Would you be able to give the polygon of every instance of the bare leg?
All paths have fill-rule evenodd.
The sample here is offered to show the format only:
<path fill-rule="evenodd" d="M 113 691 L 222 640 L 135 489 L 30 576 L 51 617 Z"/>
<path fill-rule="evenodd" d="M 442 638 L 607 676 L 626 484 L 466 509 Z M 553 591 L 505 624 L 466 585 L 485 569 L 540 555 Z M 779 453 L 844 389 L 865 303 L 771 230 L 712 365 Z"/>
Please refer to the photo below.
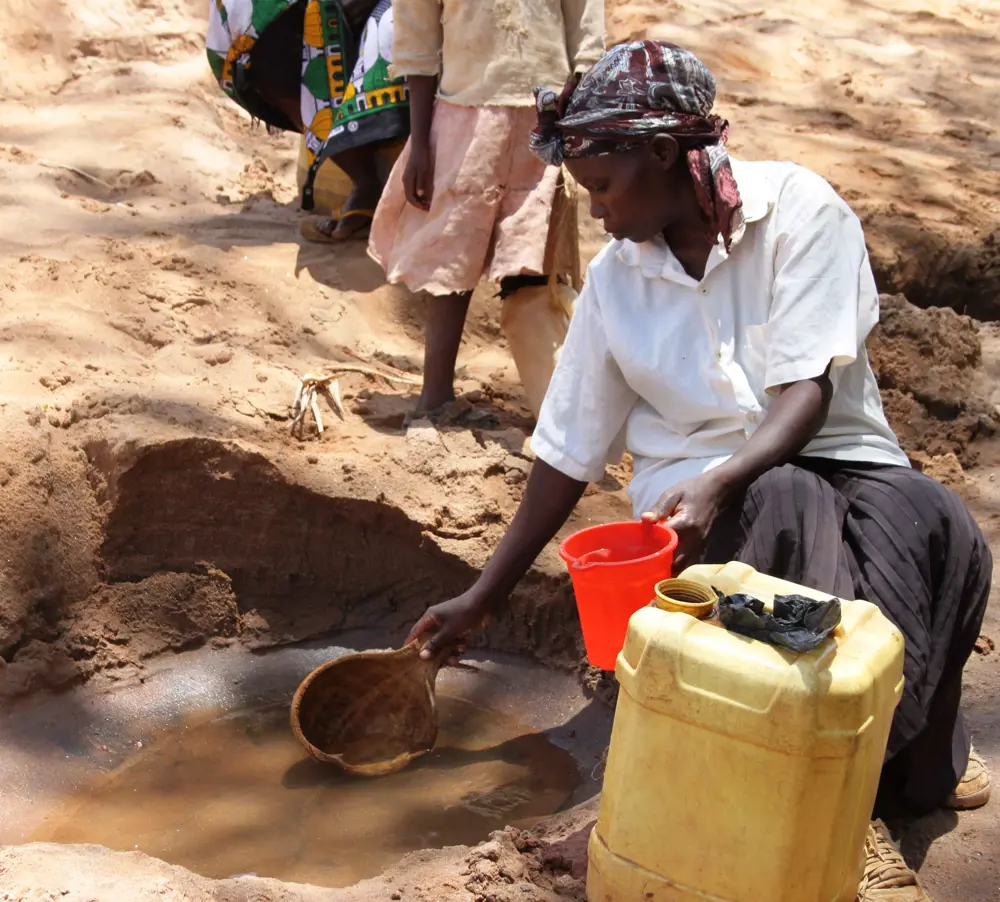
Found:
<path fill-rule="evenodd" d="M 379 175 L 375 148 L 370 146 L 361 146 L 344 151 L 331 157 L 332 162 L 351 178 L 354 187 L 352 192 L 346 201 L 339 221 L 327 219 L 322 221 L 318 226 L 320 232 L 338 239 L 349 239 L 371 225 L 371 212 L 353 216 L 344 215 L 352 211 L 374 211 L 378 204 L 384 185 Z"/>
<path fill-rule="evenodd" d="M 423 389 L 417 409 L 431 411 L 441 407 L 455 398 L 454 385 L 455 367 L 467 313 L 472 294 L 469 292 L 444 296 L 431 296 L 425 335 L 424 381 Z"/>
<path fill-rule="evenodd" d="M 354 190 L 344 209 L 361 207 L 371 209 L 379 200 L 383 187 L 378 171 L 376 147 L 368 145 L 348 149 L 332 156 L 332 161 L 349 176 L 354 184 Z M 355 199 L 359 203 L 351 203 Z"/>

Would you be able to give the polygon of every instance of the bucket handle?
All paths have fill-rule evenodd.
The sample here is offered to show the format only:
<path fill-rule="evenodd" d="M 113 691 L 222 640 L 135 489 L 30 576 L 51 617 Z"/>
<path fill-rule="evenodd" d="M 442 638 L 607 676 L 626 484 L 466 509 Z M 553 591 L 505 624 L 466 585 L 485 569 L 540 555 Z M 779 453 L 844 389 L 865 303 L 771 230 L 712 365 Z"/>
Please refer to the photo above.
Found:
<path fill-rule="evenodd" d="M 584 554 L 572 562 L 573 569 L 578 570 L 584 570 L 601 563 L 606 562 L 611 555 L 610 549 L 604 548 L 591 551 Z"/>

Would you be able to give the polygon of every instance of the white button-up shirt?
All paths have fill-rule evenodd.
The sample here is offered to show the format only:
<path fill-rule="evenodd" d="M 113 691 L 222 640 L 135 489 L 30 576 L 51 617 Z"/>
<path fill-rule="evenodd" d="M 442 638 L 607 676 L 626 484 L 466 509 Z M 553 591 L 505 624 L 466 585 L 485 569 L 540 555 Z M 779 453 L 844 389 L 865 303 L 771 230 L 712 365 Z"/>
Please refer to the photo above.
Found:
<path fill-rule="evenodd" d="M 821 376 L 830 364 L 834 390 L 826 423 L 802 454 L 837 460 L 909 465 L 885 417 L 878 388 L 866 355 L 865 340 L 878 320 L 878 297 L 859 220 L 823 178 L 791 163 L 732 163 L 743 204 L 745 229 L 727 255 L 721 242 L 711 251 L 702 280 L 689 277 L 663 240 L 653 243 L 612 242 L 592 261 L 531 442 L 537 456 L 573 479 L 598 482 L 607 462 L 619 461 L 624 448 L 633 454 L 635 475 L 628 490 L 637 514 L 650 508 L 663 493 L 680 481 L 703 473 L 736 453 L 759 426 L 779 386 Z"/>

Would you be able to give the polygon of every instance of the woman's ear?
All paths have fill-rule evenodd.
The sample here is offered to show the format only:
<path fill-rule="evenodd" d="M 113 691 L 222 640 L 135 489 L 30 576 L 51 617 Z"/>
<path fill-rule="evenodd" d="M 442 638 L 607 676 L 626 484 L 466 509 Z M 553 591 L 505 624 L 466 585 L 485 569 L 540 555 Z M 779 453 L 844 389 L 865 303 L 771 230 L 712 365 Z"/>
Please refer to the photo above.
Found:
<path fill-rule="evenodd" d="M 670 135 L 661 134 L 654 137 L 651 144 L 652 151 L 664 171 L 668 170 L 674 166 L 680 154 L 679 146 L 676 140 Z"/>

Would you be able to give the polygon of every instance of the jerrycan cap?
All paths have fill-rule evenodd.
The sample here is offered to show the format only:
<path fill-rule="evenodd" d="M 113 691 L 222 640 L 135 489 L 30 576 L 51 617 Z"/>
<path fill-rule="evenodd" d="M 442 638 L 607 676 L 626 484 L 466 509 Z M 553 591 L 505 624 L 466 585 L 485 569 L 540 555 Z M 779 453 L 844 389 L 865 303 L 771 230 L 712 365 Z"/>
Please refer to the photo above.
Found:
<path fill-rule="evenodd" d="M 716 593 L 710 588 L 693 581 L 681 578 L 674 578 L 659 581 L 654 588 L 655 598 L 653 603 L 658 609 L 670 612 L 685 613 L 702 620 L 712 614 L 717 600 Z"/>

